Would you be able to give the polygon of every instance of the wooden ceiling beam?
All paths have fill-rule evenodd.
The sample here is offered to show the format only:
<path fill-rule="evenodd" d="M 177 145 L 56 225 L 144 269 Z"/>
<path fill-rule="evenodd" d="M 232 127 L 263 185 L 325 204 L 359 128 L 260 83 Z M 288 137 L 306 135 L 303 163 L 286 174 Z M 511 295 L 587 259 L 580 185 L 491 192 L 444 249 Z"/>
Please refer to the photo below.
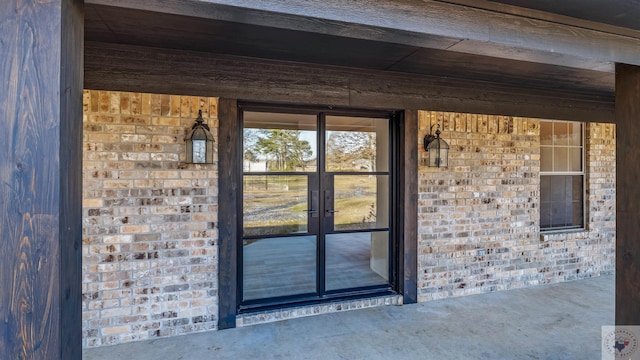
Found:
<path fill-rule="evenodd" d="M 86 3 L 118 7 L 124 9 L 137 9 L 302 31 L 468 53 L 594 70 L 612 72 L 615 62 L 639 65 L 640 37 L 626 36 L 592 29 L 457 4 L 430 0 L 361 0 L 357 1 L 327 0 L 322 1 L 302 0 L 281 1 L 277 0 L 149 0 L 142 2 L 134 0 L 87 0 Z"/>
<path fill-rule="evenodd" d="M 501 13 L 566 25 L 574 27 L 596 30 L 601 32 L 614 34 L 631 37 L 640 38 L 640 31 L 633 28 L 611 25 L 611 22 L 607 23 L 584 19 L 560 14 L 557 9 L 553 7 L 548 7 L 547 11 L 539 10 L 549 5 L 544 5 L 542 1 L 531 2 L 530 0 L 435 0 L 438 1 L 457 4 L 491 11 Z M 573 6 L 581 6 L 581 10 L 576 12 L 583 15 L 586 12 L 593 12 L 593 18 L 598 18 L 602 15 L 596 11 L 599 7 L 598 2 L 593 1 L 585 2 L 582 0 L 566 0 L 555 3 L 560 8 Z M 599 3 L 605 3 L 608 8 L 612 7 L 620 12 L 624 12 L 631 6 L 627 0 L 606 0 Z M 525 7 L 517 6 L 511 4 L 524 3 L 530 7 Z M 625 13 L 625 15 L 633 16 L 636 14 L 631 14 Z M 582 2 L 576 5 L 575 2 Z"/>
<path fill-rule="evenodd" d="M 587 94 L 547 88 L 535 88 L 482 81 L 335 66 L 319 65 L 206 53 L 103 43 L 85 43 L 85 88 L 99 90 L 111 90 L 204 96 L 215 96 L 247 100 L 314 104 L 318 105 L 394 109 L 420 109 L 561 119 L 583 121 L 614 122 L 615 103 L 613 94 Z"/>

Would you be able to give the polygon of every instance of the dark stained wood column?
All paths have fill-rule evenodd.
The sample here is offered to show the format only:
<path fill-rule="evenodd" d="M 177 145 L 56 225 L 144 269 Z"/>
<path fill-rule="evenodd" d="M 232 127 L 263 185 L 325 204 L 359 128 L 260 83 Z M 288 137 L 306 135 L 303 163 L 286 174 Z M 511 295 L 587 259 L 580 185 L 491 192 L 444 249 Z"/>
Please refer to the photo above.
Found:
<path fill-rule="evenodd" d="M 402 246 L 403 250 L 403 254 L 401 258 L 403 272 L 402 283 L 403 300 L 404 304 L 417 303 L 417 235 L 418 173 L 418 111 L 414 110 L 406 110 L 402 120 L 400 138 L 400 165 L 399 170 L 400 184 L 403 207 L 402 222 L 401 227 L 403 242 Z"/>
<path fill-rule="evenodd" d="M 239 210 L 237 193 L 238 189 L 239 169 L 236 162 L 241 151 L 242 138 L 239 137 L 241 133 L 238 127 L 238 109 L 236 100 L 221 98 L 218 105 L 219 133 L 219 197 L 219 264 L 218 268 L 219 284 L 218 296 L 219 304 L 218 329 L 234 328 L 236 324 L 237 304 L 237 256 L 238 216 Z"/>
<path fill-rule="evenodd" d="M 82 198 L 81 193 L 82 145 L 83 21 L 83 0 L 59 0 L 37 1 L 1 0 L 0 5 L 0 153 L 0 359 L 81 359 L 81 296 Z"/>
<path fill-rule="evenodd" d="M 615 308 L 617 325 L 640 325 L 640 67 L 622 64 L 616 64 L 616 153 L 617 163 L 616 180 L 617 206 L 616 225 L 617 233 L 616 256 L 616 304 Z"/>

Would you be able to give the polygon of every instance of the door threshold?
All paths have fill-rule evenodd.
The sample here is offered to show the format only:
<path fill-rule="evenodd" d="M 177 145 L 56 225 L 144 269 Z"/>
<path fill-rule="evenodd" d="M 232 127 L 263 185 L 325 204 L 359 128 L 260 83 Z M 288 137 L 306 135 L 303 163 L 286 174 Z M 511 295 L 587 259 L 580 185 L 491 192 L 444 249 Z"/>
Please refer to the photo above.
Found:
<path fill-rule="evenodd" d="M 400 305 L 404 304 L 402 295 L 396 294 L 387 294 L 387 295 L 345 300 L 339 300 L 327 302 L 275 309 L 246 313 L 237 315 L 236 320 L 236 327 L 240 327 L 272 322 L 297 318 L 359 309 L 372 308 L 381 306 Z"/>

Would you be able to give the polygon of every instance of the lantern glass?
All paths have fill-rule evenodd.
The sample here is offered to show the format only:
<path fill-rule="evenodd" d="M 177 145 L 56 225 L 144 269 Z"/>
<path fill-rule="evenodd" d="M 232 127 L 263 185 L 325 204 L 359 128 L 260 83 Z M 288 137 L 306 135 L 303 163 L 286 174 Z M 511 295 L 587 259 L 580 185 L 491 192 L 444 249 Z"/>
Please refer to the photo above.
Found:
<path fill-rule="evenodd" d="M 206 161 L 206 141 L 204 140 L 192 140 L 192 162 L 195 163 L 205 163 Z"/>
<path fill-rule="evenodd" d="M 437 137 L 429 143 L 427 147 L 428 155 L 428 167 L 448 167 L 448 160 L 449 146 L 446 141 L 438 137 Z"/>
<path fill-rule="evenodd" d="M 208 125 L 203 123 L 202 114 L 201 116 L 201 110 L 197 119 L 191 130 L 185 138 L 186 146 L 186 162 L 196 164 L 209 164 L 213 163 L 213 147 L 214 139 L 209 129 Z"/>

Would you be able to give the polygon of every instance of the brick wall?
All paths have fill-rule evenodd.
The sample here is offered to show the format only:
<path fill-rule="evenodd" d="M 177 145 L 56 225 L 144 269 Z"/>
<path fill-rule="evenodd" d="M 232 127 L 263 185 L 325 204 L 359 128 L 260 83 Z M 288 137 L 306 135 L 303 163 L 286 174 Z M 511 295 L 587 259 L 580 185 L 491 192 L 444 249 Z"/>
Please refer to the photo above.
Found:
<path fill-rule="evenodd" d="M 217 325 L 217 192 L 217 160 L 211 165 L 184 164 L 184 136 L 201 109 L 217 140 L 217 98 L 207 98 L 100 91 L 84 91 L 83 208 L 83 347 L 91 347 L 214 329 Z M 420 145 L 418 229 L 418 293 L 420 301 L 544 284 L 612 273 L 615 268 L 615 127 L 607 124 L 586 124 L 587 227 L 584 231 L 541 235 L 539 229 L 540 154 L 539 141 L 539 119 L 420 111 L 418 142 L 433 124 L 441 124 L 442 136 L 451 146 L 449 169 L 426 168 L 425 154 Z M 401 303 L 401 298 L 390 297 L 374 301 L 363 300 L 250 314 L 238 318 L 238 326 L 328 312 Z"/>
<path fill-rule="evenodd" d="M 426 154 L 420 149 L 418 223 L 418 293 L 420 301 L 509 289 L 614 273 L 615 262 L 615 127 L 609 124 L 586 124 L 587 227 L 584 231 L 541 235 L 539 229 L 540 154 L 539 139 L 539 120 L 526 118 L 423 111 L 419 113 L 419 143 L 433 124 L 441 124 L 442 136 L 451 146 L 449 169 L 426 168 Z"/>
<path fill-rule="evenodd" d="M 198 109 L 202 109 L 204 118 L 212 128 L 212 133 L 217 136 L 217 99 L 192 97 L 99 91 L 84 91 L 83 207 L 83 346 L 90 347 L 212 329 L 217 327 L 217 162 L 211 165 L 186 165 L 183 138 L 197 116 Z"/>

